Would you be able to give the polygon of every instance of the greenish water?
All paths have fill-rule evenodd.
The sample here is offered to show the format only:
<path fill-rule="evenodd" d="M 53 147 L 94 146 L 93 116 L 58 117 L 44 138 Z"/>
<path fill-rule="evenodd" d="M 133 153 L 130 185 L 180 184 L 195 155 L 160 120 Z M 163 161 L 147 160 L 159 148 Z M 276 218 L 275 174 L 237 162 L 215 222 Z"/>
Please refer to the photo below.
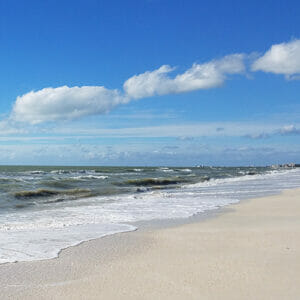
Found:
<path fill-rule="evenodd" d="M 220 178 L 229 178 L 243 176 L 249 174 L 251 175 L 262 174 L 272 169 L 265 167 L 242 167 L 238 168 L 212 167 L 183 168 L 161 167 L 73 167 L 69 166 L 65 167 L 59 166 L 0 166 L 0 205 L 1 213 L 22 209 L 42 209 L 52 203 L 64 203 L 64 205 L 76 205 L 76 200 L 83 198 L 150 191 L 160 189 L 177 188 L 184 184 L 189 184 L 207 181 Z"/>

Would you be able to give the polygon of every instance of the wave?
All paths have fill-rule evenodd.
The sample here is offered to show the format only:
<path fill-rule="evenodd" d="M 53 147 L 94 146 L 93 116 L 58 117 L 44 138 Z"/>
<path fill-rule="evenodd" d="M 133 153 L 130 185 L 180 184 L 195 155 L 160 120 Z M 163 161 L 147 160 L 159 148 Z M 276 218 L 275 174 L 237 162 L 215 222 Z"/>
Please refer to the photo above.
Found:
<path fill-rule="evenodd" d="M 15 178 L 3 177 L 0 178 L 0 183 L 4 182 L 2 183 L 4 183 L 12 181 L 16 181 Z"/>
<path fill-rule="evenodd" d="M 78 180 L 94 179 L 107 179 L 108 177 L 109 176 L 99 175 L 81 175 L 83 176 L 78 176 L 70 177 L 71 179 Z"/>
<path fill-rule="evenodd" d="M 207 176 L 203 176 L 198 179 L 201 179 L 197 181 L 199 182 L 205 182 L 211 180 L 211 177 Z"/>
<path fill-rule="evenodd" d="M 55 174 L 69 174 L 72 172 L 68 170 L 53 170 L 51 171 L 50 172 L 50 173 Z"/>
<path fill-rule="evenodd" d="M 259 174 L 257 172 L 253 171 L 249 171 L 245 173 L 247 174 L 245 175 L 254 175 Z"/>
<path fill-rule="evenodd" d="M 91 191 L 88 189 L 82 189 L 76 188 L 78 189 L 58 190 L 39 189 L 35 190 L 26 190 L 17 192 L 14 194 L 15 198 L 29 198 L 46 197 L 58 195 L 78 195 L 82 196 L 87 195 L 91 195 Z"/>
<path fill-rule="evenodd" d="M 25 209 L 34 205 L 36 204 L 33 203 L 26 203 L 22 204 L 18 204 L 14 205 L 15 208 L 19 210 L 20 209 Z"/>
<path fill-rule="evenodd" d="M 23 182 L 25 181 L 23 177 L 0 177 L 0 184 L 12 183 L 12 182 L 16 183 Z M 35 179 L 33 177 L 29 177 L 29 181 L 31 179 Z"/>
<path fill-rule="evenodd" d="M 158 171 L 167 172 L 165 173 L 174 172 L 174 170 L 167 167 L 161 167 L 157 169 Z"/>
<path fill-rule="evenodd" d="M 236 182 L 251 181 L 261 179 L 267 179 L 274 176 L 284 174 L 288 174 L 289 172 L 293 172 L 293 170 L 271 170 L 273 171 L 269 171 L 262 173 L 256 173 L 253 171 L 246 172 L 245 175 L 231 177 L 233 176 L 222 178 L 209 178 L 208 176 L 202 176 L 204 180 L 198 181 L 197 183 L 189 184 L 188 184 L 182 187 L 186 188 L 190 188 L 204 186 L 214 186 L 216 185 L 229 183 Z M 207 180 L 204 179 L 206 177 L 207 177 Z"/>
<path fill-rule="evenodd" d="M 26 172 L 25 173 L 36 175 L 35 174 L 41 175 L 39 174 L 45 174 L 46 172 L 39 170 L 35 170 Z"/>
<path fill-rule="evenodd" d="M 41 184 L 44 186 L 55 188 L 64 189 L 70 189 L 74 186 L 75 185 L 73 184 L 78 182 L 78 180 L 76 180 L 68 178 L 61 179 L 59 178 L 52 178 L 52 181 L 51 179 L 47 180 L 41 181 Z"/>
<path fill-rule="evenodd" d="M 165 185 L 173 185 L 181 183 L 187 181 L 179 178 L 144 178 L 142 179 L 134 179 L 125 181 L 125 184 L 139 186 L 146 186 Z"/>
<path fill-rule="evenodd" d="M 184 172 L 188 172 L 186 173 L 192 172 L 192 170 L 187 168 L 185 169 L 179 169 L 179 171 Z"/>

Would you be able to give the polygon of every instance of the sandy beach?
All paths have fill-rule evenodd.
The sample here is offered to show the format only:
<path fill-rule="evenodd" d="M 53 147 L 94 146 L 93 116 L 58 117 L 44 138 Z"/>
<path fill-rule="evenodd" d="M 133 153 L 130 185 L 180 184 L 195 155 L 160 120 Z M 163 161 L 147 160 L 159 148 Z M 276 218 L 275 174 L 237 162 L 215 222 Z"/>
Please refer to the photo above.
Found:
<path fill-rule="evenodd" d="M 164 228 L 150 228 L 133 232 L 120 234 L 83 243 L 81 245 L 63 250 L 58 259 L 0 265 L 0 299 L 152 299 L 300 299 L 300 189 L 285 191 L 279 195 L 248 200 L 229 206 L 214 216 L 201 221 Z"/>

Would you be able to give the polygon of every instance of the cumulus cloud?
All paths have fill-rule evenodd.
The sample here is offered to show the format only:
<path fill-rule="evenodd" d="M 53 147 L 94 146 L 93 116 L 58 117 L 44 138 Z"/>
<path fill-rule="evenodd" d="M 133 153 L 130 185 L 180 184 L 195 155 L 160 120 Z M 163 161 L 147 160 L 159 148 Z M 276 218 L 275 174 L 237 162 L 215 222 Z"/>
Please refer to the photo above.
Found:
<path fill-rule="evenodd" d="M 225 82 L 229 75 L 245 73 L 245 61 L 249 56 L 242 54 L 232 54 L 217 60 L 213 60 L 206 63 L 200 64 L 195 63 L 187 70 L 183 73 L 172 75 L 175 69 L 169 65 L 164 65 L 153 71 L 147 71 L 141 74 L 133 76 L 124 82 L 123 87 L 123 91 L 115 89 L 111 90 L 101 86 L 89 86 L 73 87 L 63 86 L 55 88 L 49 87 L 36 91 L 32 91 L 17 97 L 12 110 L 8 119 L 11 123 L 22 122 L 33 124 L 45 122 L 61 120 L 69 120 L 91 115 L 103 114 L 108 112 L 120 104 L 124 104 L 135 99 L 139 99 L 159 95 L 173 94 L 187 92 L 202 89 L 207 89 L 221 86 Z M 289 42 L 273 45 L 266 53 L 254 61 L 251 67 L 253 71 L 260 71 L 282 74 L 291 79 L 296 79 L 300 78 L 300 39 Z M 7 123 L 0 124 L 0 133 L 8 128 Z M 220 128 L 216 128 L 217 133 L 223 130 Z M 254 138 L 258 138 L 267 137 L 262 135 Z"/>
<path fill-rule="evenodd" d="M 281 74 L 285 75 L 289 79 L 299 79 L 300 69 L 300 40 L 298 39 L 290 42 L 272 45 L 270 49 L 262 56 L 257 59 L 252 65 L 252 71 L 260 71 L 269 72 L 277 74 Z"/>
<path fill-rule="evenodd" d="M 174 79 L 167 75 L 175 69 L 165 65 L 154 71 L 145 73 L 131 77 L 124 84 L 124 92 L 117 90 L 109 90 L 102 86 L 92 86 L 72 87 L 64 86 L 55 88 L 49 87 L 36 91 L 32 91 L 17 97 L 10 115 L 10 120 L 18 122 L 26 122 L 32 124 L 61 120 L 70 120 L 86 116 L 106 113 L 118 105 L 126 103 L 134 99 L 138 99 L 155 95 L 188 92 L 193 90 L 210 88 L 219 86 L 225 81 L 228 74 L 233 74 L 242 73 L 245 69 L 243 61 L 244 57 L 242 54 L 235 54 L 226 56 L 219 60 L 215 60 L 202 64 L 195 64 L 185 72 L 177 75 Z"/>
<path fill-rule="evenodd" d="M 63 86 L 56 88 L 47 88 L 37 91 L 32 91 L 21 96 L 17 97 L 11 116 L 11 119 L 21 122 L 26 122 L 34 124 L 50 121 L 73 119 L 89 115 L 106 113 L 116 106 L 120 104 L 128 102 L 128 99 L 120 94 L 119 90 L 110 90 L 100 86 L 91 86 L 73 87 Z"/>
<path fill-rule="evenodd" d="M 141 98 L 150 97 L 156 95 L 161 95 L 187 92 L 202 89 L 217 87 L 223 84 L 229 74 L 237 74 L 245 72 L 244 58 L 244 54 L 234 54 L 226 56 L 221 59 L 202 64 L 193 64 L 193 66 L 185 72 L 172 78 L 168 75 L 175 69 L 167 65 L 163 65 L 158 69 L 153 71 L 149 71 L 129 78 L 124 84 L 124 92 L 131 98 L 137 99 Z"/>

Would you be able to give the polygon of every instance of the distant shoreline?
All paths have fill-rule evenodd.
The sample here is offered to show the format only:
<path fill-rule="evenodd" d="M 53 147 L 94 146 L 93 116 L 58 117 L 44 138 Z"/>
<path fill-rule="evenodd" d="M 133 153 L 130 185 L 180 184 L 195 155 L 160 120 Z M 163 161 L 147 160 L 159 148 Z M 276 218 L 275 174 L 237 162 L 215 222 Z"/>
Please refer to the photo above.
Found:
<path fill-rule="evenodd" d="M 85 168 L 83 167 L 90 168 L 96 167 L 99 168 L 103 167 L 116 168 L 120 168 L 118 167 L 125 168 L 127 167 L 132 168 L 155 168 L 159 167 L 178 168 L 208 168 L 213 167 L 232 168 L 236 168 L 243 167 L 241 168 L 255 167 L 259 168 L 260 167 L 269 167 L 276 166 L 280 168 L 285 167 L 300 167 L 300 163 L 293 163 L 294 166 L 287 166 L 291 163 L 284 163 L 280 164 L 257 165 L 88 165 L 84 164 L 72 165 L 59 165 L 55 164 L 51 165 L 47 164 L 42 164 L 38 165 L 32 164 L 0 164 L 0 167 L 37 167 L 45 168 L 43 167 L 57 168 L 61 167 L 66 168 Z"/>

